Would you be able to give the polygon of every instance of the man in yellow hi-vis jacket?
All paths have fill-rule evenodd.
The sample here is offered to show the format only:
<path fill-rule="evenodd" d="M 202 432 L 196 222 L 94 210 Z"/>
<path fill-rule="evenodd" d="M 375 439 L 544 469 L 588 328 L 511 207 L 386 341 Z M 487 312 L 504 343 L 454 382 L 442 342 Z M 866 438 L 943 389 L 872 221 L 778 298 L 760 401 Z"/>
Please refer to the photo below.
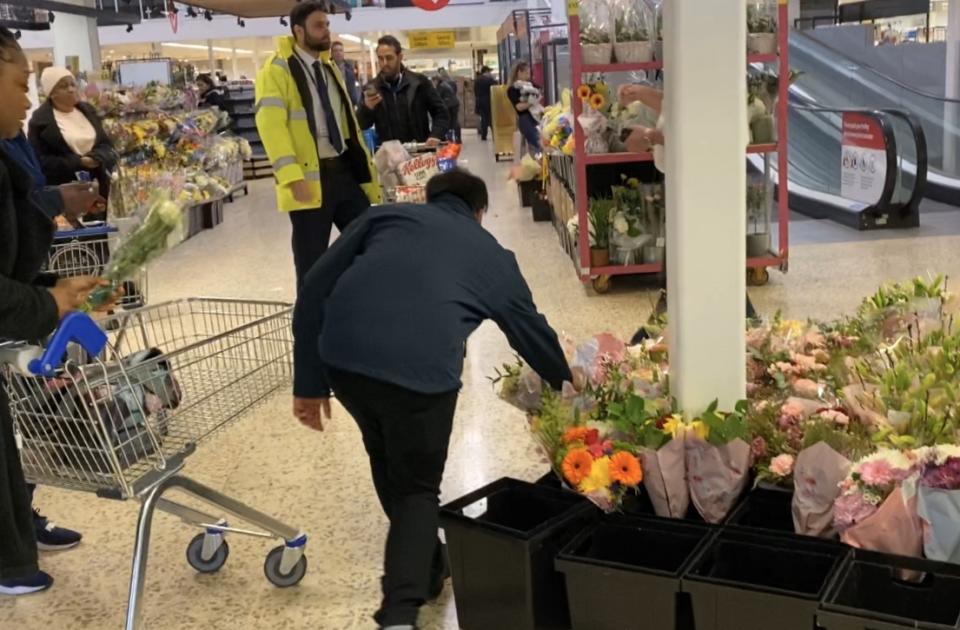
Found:
<path fill-rule="evenodd" d="M 298 291 L 310 267 L 327 251 L 333 224 L 341 231 L 371 204 L 380 202 L 380 189 L 371 158 L 360 133 L 355 114 L 341 75 L 330 57 L 331 40 L 327 2 L 305 1 L 294 6 L 289 21 L 294 35 L 278 39 L 278 49 L 258 72 L 256 84 L 257 127 L 267 154 L 273 165 L 279 211 L 289 212 L 293 232 L 292 243 L 296 269 Z"/>

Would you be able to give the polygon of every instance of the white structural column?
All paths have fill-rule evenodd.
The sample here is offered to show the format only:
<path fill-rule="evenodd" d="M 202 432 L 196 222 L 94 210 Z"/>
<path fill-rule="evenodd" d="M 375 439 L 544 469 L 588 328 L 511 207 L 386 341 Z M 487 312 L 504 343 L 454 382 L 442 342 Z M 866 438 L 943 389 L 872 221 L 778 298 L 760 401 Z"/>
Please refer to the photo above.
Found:
<path fill-rule="evenodd" d="M 722 409 L 731 410 L 737 401 L 745 397 L 746 380 L 744 362 L 745 345 L 746 237 L 745 197 L 746 193 L 745 149 L 747 145 L 746 94 L 746 3 L 711 0 L 684 0 L 665 3 L 665 113 L 668 312 L 671 389 L 685 413 L 697 414 L 718 398 Z"/>
<path fill-rule="evenodd" d="M 55 11 L 55 18 L 51 28 L 53 37 L 54 65 L 65 66 L 67 57 L 75 56 L 79 58 L 80 71 L 85 72 L 99 71 L 101 67 L 101 57 L 97 23 L 97 19 Z M 95 0 L 64 0 L 70 4 L 92 8 L 96 6 Z"/>
<path fill-rule="evenodd" d="M 235 45 L 232 48 L 232 76 L 229 78 L 232 80 L 238 80 L 241 74 L 239 70 L 237 49 Z"/>
<path fill-rule="evenodd" d="M 207 40 L 208 64 L 209 66 L 208 71 L 211 76 L 213 76 L 216 70 L 215 65 L 215 59 L 212 40 Z"/>
<path fill-rule="evenodd" d="M 948 20 L 946 54 L 946 97 L 953 99 L 960 99 L 960 0 L 950 0 L 948 7 Z M 952 103 L 946 103 L 945 110 L 944 163 L 943 168 L 946 173 L 954 175 L 960 175 L 960 104 Z"/>
<path fill-rule="evenodd" d="M 801 0 L 789 0 L 788 5 L 788 14 L 789 28 L 794 30 L 797 26 L 796 22 L 801 16 Z"/>

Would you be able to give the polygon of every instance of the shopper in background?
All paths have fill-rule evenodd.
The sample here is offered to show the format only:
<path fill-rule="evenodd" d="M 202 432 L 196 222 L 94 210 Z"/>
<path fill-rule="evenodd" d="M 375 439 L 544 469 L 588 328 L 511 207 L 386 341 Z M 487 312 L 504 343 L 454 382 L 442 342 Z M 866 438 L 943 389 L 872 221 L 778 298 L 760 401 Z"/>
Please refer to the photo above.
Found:
<path fill-rule="evenodd" d="M 376 206 L 353 224 L 309 273 L 294 314 L 294 414 L 304 425 L 322 432 L 324 420 L 329 419 L 331 389 L 359 426 L 371 465 L 374 487 L 391 525 L 386 543 L 382 604 L 374 619 L 384 628 L 414 629 L 420 606 L 439 596 L 449 572 L 445 550 L 437 538 L 439 495 L 463 367 L 463 347 L 468 337 L 484 320 L 493 319 L 505 333 L 512 347 L 556 390 L 572 377 L 556 334 L 538 312 L 513 254 L 505 249 L 480 225 L 489 202 L 485 182 L 461 169 L 433 177 L 426 186 L 427 204 Z"/>
<path fill-rule="evenodd" d="M 34 186 L 28 173 L 0 147 L 0 340 L 37 340 L 52 333 L 62 316 L 84 304 L 90 292 L 104 282 L 87 277 L 58 280 L 39 274 L 52 242 L 53 223 L 33 201 Z M 17 448 L 5 386 L 0 375 L 0 594 L 16 596 L 46 590 L 54 580 L 38 568 L 35 513 L 31 510 L 31 495 L 26 486 Z M 30 74 L 29 66 L 14 36 L 8 29 L 0 27 L 0 139 L 14 139 L 19 135 L 30 106 L 28 95 Z"/>
<path fill-rule="evenodd" d="M 435 88 L 440 96 L 446 107 L 450 117 L 451 122 L 450 131 L 448 135 L 455 143 L 461 143 L 461 132 L 459 120 L 460 101 L 456 94 L 455 85 L 452 81 L 445 79 L 440 75 L 434 78 Z"/>
<path fill-rule="evenodd" d="M 488 132 L 492 124 L 491 89 L 498 83 L 492 73 L 492 69 L 487 66 L 483 66 L 475 82 L 475 90 L 476 112 L 480 118 L 480 122 L 479 133 L 481 141 L 486 141 L 488 136 Z"/>
<path fill-rule="evenodd" d="M 218 86 L 210 74 L 205 73 L 197 76 L 196 84 L 200 97 L 197 107 L 204 108 L 216 107 L 222 110 L 226 99 L 226 95 L 224 89 Z"/>
<path fill-rule="evenodd" d="M 508 98 L 516 110 L 518 118 L 518 128 L 527 144 L 530 154 L 538 154 L 540 150 L 540 135 L 538 122 L 530 111 L 532 104 L 523 97 L 523 84 L 531 84 L 531 73 L 529 63 L 522 61 L 518 61 L 511 72 L 507 94 Z"/>
<path fill-rule="evenodd" d="M 290 16 L 291 36 L 280 38 L 278 50 L 270 56 L 258 74 L 256 82 L 257 129 L 274 169 L 278 209 L 289 214 L 292 225 L 292 244 L 299 290 L 307 272 L 327 250 L 333 225 L 342 231 L 372 204 L 380 201 L 380 189 L 371 158 L 366 148 L 344 84 L 331 59 L 331 38 L 326 2 L 307 1 L 295 5 Z"/>
<path fill-rule="evenodd" d="M 83 179 L 98 182 L 100 194 L 104 199 L 108 198 L 110 186 L 110 174 L 116 165 L 117 158 L 111 142 L 104 130 L 93 106 L 80 101 L 75 79 L 68 69 L 59 67 L 48 67 L 42 72 L 41 83 L 47 99 L 34 113 L 30 121 L 28 137 L 35 150 L 48 183 L 52 185 L 64 184 Z M 95 218 L 105 218 L 105 213 Z"/>
<path fill-rule="evenodd" d="M 351 102 L 354 107 L 358 106 L 360 101 L 360 89 L 353 64 L 345 59 L 343 42 L 336 41 L 332 44 L 331 53 L 332 59 L 340 71 Z"/>
<path fill-rule="evenodd" d="M 358 117 L 363 130 L 374 126 L 381 142 L 396 140 L 406 143 L 411 142 L 425 143 L 430 146 L 438 146 L 451 127 L 449 112 L 433 84 L 426 76 L 411 71 L 404 66 L 401 43 L 394 37 L 387 35 L 378 40 L 377 54 L 380 67 L 380 74 L 364 88 L 363 102 L 358 111 Z"/>

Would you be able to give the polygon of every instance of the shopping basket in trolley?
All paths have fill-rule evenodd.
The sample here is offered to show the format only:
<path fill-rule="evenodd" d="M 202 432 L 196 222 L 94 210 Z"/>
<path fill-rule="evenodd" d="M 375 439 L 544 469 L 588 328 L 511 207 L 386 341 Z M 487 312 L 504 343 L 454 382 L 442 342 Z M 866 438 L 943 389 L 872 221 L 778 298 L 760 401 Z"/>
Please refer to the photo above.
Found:
<path fill-rule="evenodd" d="M 139 621 L 153 516 L 157 508 L 203 529 L 188 545 L 187 557 L 191 567 L 204 574 L 218 571 L 230 554 L 225 534 L 234 533 L 281 539 L 284 543 L 267 554 L 264 574 L 275 586 L 286 587 L 299 583 L 306 573 L 305 534 L 181 474 L 186 459 L 201 444 L 279 391 L 289 388 L 291 380 L 291 308 L 289 304 L 197 298 L 121 312 L 98 325 L 85 314 L 70 314 L 44 348 L 15 344 L 0 347 L 0 369 L 5 378 L 26 477 L 32 482 L 94 493 L 101 497 L 122 500 L 136 498 L 142 502 L 137 530 L 125 628 L 134 629 Z M 169 489 L 179 490 L 264 531 L 235 530 L 225 519 L 163 498 Z"/>
<path fill-rule="evenodd" d="M 115 241 L 118 235 L 118 228 L 110 225 L 95 226 L 56 232 L 45 270 L 61 277 L 72 277 L 84 275 L 99 276 L 103 274 L 110 257 L 111 246 L 116 247 Z M 138 308 L 146 304 L 147 273 L 144 268 L 132 279 L 123 284 L 124 294 L 118 301 L 122 308 Z"/>

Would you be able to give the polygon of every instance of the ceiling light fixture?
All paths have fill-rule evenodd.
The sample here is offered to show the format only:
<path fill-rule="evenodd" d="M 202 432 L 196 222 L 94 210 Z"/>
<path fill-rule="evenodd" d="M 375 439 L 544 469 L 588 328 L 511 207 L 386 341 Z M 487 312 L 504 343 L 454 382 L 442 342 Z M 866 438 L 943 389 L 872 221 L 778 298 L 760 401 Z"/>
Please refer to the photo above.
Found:
<path fill-rule="evenodd" d="M 205 10 L 204 12 L 204 16 L 205 20 L 209 21 L 213 21 L 213 13 L 209 10 Z"/>
<path fill-rule="evenodd" d="M 134 28 L 132 24 L 128 24 L 126 28 L 126 32 L 128 33 L 132 33 L 134 29 Z"/>
<path fill-rule="evenodd" d="M 187 16 L 191 18 L 197 18 L 199 14 L 197 12 L 191 5 L 187 9 Z"/>
<path fill-rule="evenodd" d="M 22 36 L 21 30 L 17 29 L 14 34 L 16 40 L 20 40 Z"/>
<path fill-rule="evenodd" d="M 281 25 L 284 26 L 288 26 L 288 23 L 286 18 L 282 16 L 279 19 Z"/>
<path fill-rule="evenodd" d="M 52 11 L 48 11 L 48 22 L 52 25 L 55 21 L 55 15 Z"/>
<path fill-rule="evenodd" d="M 237 23 L 241 28 L 245 28 L 245 22 L 242 18 L 238 17 L 237 19 Z"/>

